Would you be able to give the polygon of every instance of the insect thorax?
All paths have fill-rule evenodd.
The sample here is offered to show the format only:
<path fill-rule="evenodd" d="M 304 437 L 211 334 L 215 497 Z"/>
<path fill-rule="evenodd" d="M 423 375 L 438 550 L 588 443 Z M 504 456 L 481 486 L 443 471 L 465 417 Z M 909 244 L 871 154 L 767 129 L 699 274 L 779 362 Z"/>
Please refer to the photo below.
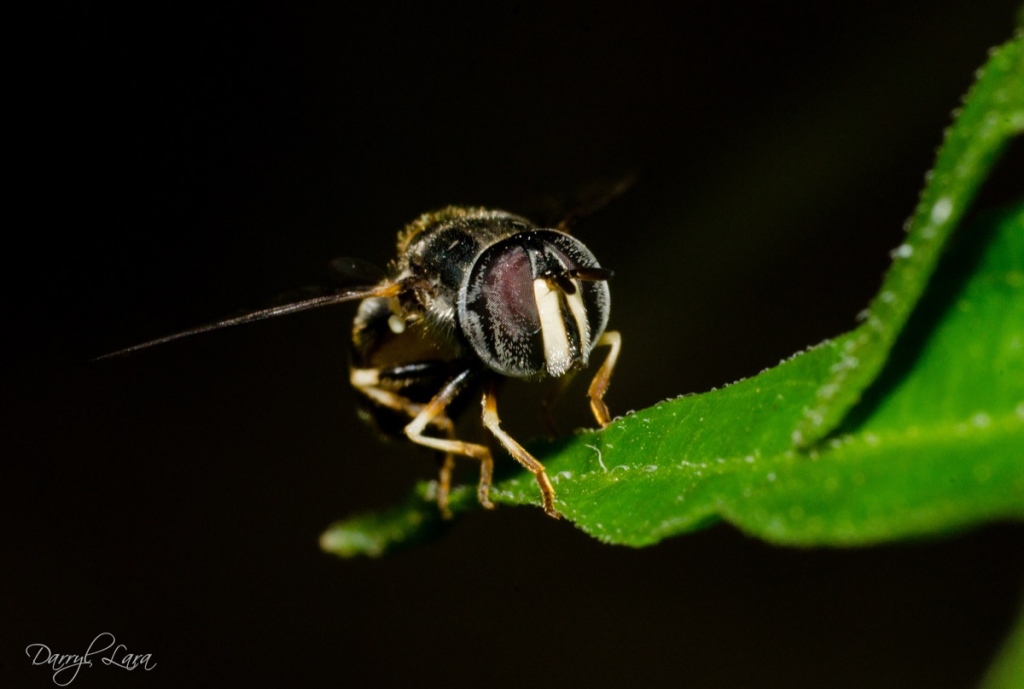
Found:
<path fill-rule="evenodd" d="M 422 216 L 404 229 L 399 238 L 400 257 L 396 267 L 400 278 L 414 278 L 423 286 L 417 288 L 415 301 L 404 305 L 413 318 L 422 317 L 438 336 L 460 340 L 466 344 L 457 322 L 459 293 L 467 273 L 483 250 L 501 240 L 535 228 L 533 224 L 524 218 L 502 211 L 479 208 L 465 208 L 453 206 Z"/>

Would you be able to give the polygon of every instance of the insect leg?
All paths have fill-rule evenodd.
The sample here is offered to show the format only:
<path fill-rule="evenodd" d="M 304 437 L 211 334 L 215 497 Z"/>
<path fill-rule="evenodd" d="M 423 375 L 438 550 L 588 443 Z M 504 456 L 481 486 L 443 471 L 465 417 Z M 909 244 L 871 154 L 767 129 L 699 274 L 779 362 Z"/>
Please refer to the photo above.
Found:
<path fill-rule="evenodd" d="M 451 378 L 451 366 L 430 362 L 419 363 L 377 368 L 361 368 L 355 367 L 350 370 L 350 383 L 354 389 L 378 405 L 406 415 L 411 419 L 415 418 L 423 409 L 426 404 L 414 401 L 401 392 L 406 386 L 418 384 L 430 384 L 431 380 L 441 381 Z M 444 417 L 438 417 L 433 424 L 440 428 L 446 422 L 451 423 Z"/>
<path fill-rule="evenodd" d="M 452 476 L 452 472 L 454 468 L 454 455 L 448 452 L 443 455 L 443 459 L 439 470 L 438 485 L 436 497 L 439 509 L 444 519 L 452 519 L 452 514 L 449 507 L 449 498 Z M 454 429 L 447 435 L 450 440 L 454 440 Z"/>
<path fill-rule="evenodd" d="M 405 415 L 414 420 L 423 410 L 425 405 L 411 400 L 396 392 L 380 387 L 381 379 L 388 379 L 389 370 L 357 368 L 350 372 L 350 382 L 356 390 L 377 404 Z M 437 497 L 438 508 L 446 520 L 452 517 L 448 504 L 454 460 L 454 455 L 447 451 L 443 456 L 439 471 Z M 450 440 L 454 440 L 454 424 L 448 416 L 442 414 L 432 419 L 429 424 L 436 428 Z"/>
<path fill-rule="evenodd" d="M 431 425 L 451 429 L 451 421 L 443 414 L 446 408 L 470 381 L 472 369 L 466 369 L 446 383 L 442 389 L 420 410 L 411 423 L 405 427 L 404 432 L 412 442 L 441 451 L 449 455 L 461 455 L 480 460 L 481 470 L 478 488 L 478 499 L 481 505 L 487 509 L 494 508 L 489 498 L 489 491 L 492 480 L 493 468 L 493 459 L 489 450 L 486 446 L 454 439 L 454 430 L 446 431 L 447 438 L 440 438 L 424 435 L 426 428 Z M 446 457 L 445 464 L 442 468 L 442 476 L 448 466 L 448 480 L 450 484 L 450 468 Z M 444 491 L 445 501 L 448 494 Z M 442 418 L 447 421 L 437 421 Z"/>
<path fill-rule="evenodd" d="M 379 405 L 384 407 L 407 415 L 411 418 L 415 418 L 422 410 L 424 405 L 411 400 L 394 391 L 386 389 L 380 385 L 380 370 L 367 368 L 353 368 L 350 373 L 350 383 L 354 389 Z"/>
<path fill-rule="evenodd" d="M 610 350 L 605 360 L 597 372 L 588 389 L 588 394 L 592 411 L 598 424 L 603 428 L 610 423 L 611 417 L 607 406 L 602 399 L 609 386 L 611 375 L 614 369 L 621 347 L 621 335 L 616 331 L 607 331 L 595 342 L 595 346 L 608 346 Z"/>
<path fill-rule="evenodd" d="M 444 452 L 439 468 L 436 500 L 443 519 L 452 519 L 452 514 L 449 507 L 449 497 L 455 458 L 451 452 Z M 441 415 L 432 420 L 431 424 L 437 427 L 444 435 L 448 441 L 456 442 L 454 424 L 449 416 Z"/>
<path fill-rule="evenodd" d="M 544 512 L 555 519 L 562 517 L 554 506 L 555 493 L 542 464 L 537 460 L 500 427 L 500 421 L 497 411 L 495 387 L 492 381 L 487 387 L 483 397 L 482 404 L 483 409 L 482 418 L 484 424 L 506 449 L 520 464 L 534 475 L 541 490 Z"/>

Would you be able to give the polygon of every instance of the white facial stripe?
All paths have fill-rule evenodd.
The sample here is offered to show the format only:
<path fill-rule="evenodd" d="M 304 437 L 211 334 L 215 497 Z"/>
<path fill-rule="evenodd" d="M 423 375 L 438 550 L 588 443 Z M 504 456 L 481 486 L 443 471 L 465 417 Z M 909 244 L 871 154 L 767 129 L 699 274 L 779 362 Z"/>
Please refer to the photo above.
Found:
<path fill-rule="evenodd" d="M 590 340 L 589 325 L 585 308 L 581 286 L 578 281 L 573 280 L 576 287 L 575 294 L 567 295 L 567 302 L 577 326 L 577 331 L 580 336 L 580 342 L 581 354 L 585 362 L 588 357 L 590 346 Z"/>
<path fill-rule="evenodd" d="M 559 298 L 559 293 L 551 288 L 546 279 L 534 279 L 534 293 L 539 316 L 546 363 L 549 374 L 555 377 L 563 375 L 568 369 L 572 362 L 569 343 Z"/>

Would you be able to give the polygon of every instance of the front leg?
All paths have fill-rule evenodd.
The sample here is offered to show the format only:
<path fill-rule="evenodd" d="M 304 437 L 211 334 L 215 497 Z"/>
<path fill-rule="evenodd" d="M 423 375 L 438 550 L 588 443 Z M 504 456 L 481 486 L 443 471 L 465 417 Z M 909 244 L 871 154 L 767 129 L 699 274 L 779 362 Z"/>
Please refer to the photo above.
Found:
<path fill-rule="evenodd" d="M 482 464 L 478 489 L 478 500 L 484 508 L 490 509 L 494 506 L 488 497 L 493 475 L 493 459 L 489 449 L 485 446 L 456 439 L 451 421 L 444 413 L 448 406 L 470 381 L 473 369 L 466 369 L 446 383 L 442 389 L 426 404 L 422 406 L 412 421 L 405 427 L 404 431 L 409 440 L 417 444 L 444 452 L 446 456 L 441 471 L 440 487 L 438 493 L 439 507 L 444 515 L 450 514 L 447 504 L 448 488 L 450 482 L 451 462 L 449 458 L 453 455 L 460 455 L 476 459 Z M 424 435 L 428 426 L 440 427 L 446 435 L 445 439 Z"/>
<path fill-rule="evenodd" d="M 555 492 L 542 464 L 537 460 L 506 432 L 500 426 L 500 419 L 498 415 L 495 391 L 496 387 L 493 380 L 488 385 L 483 397 L 482 404 L 483 411 L 482 418 L 484 424 L 514 458 L 525 468 L 533 474 L 540 488 L 544 512 L 550 516 L 557 519 L 562 516 L 554 507 Z"/>
<path fill-rule="evenodd" d="M 591 408 L 597 422 L 602 428 L 607 426 L 612 421 L 607 405 L 602 399 L 610 384 L 610 379 L 621 349 L 621 337 L 618 331 L 604 332 L 594 346 L 608 346 L 610 350 L 605 360 L 595 375 L 588 390 Z"/>

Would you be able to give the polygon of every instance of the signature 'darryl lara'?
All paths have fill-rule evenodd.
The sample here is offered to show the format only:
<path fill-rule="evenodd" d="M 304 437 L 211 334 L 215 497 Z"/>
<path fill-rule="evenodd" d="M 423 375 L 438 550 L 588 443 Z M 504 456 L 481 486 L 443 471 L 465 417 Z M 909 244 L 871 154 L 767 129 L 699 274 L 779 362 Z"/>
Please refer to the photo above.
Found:
<path fill-rule="evenodd" d="M 39 643 L 30 644 L 26 648 L 26 653 L 34 666 L 47 665 L 53 670 L 53 682 L 59 686 L 68 686 L 77 676 L 82 667 L 91 667 L 96 660 L 107 666 L 117 667 L 126 670 L 142 669 L 148 671 L 156 667 L 151 654 L 139 654 L 129 653 L 124 644 L 117 643 L 113 634 L 104 632 L 96 636 L 89 645 L 84 654 L 63 654 L 52 651 L 47 645 Z"/>

